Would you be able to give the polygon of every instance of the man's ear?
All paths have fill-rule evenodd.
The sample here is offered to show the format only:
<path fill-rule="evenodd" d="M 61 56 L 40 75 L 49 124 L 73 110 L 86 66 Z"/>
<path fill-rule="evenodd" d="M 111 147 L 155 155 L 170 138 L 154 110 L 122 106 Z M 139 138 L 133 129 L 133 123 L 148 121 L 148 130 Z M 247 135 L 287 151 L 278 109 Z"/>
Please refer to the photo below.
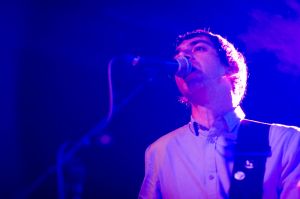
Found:
<path fill-rule="evenodd" d="M 236 75 L 237 72 L 236 71 L 232 71 L 232 68 L 231 68 L 227 66 L 225 66 L 225 74 L 223 76 L 228 78 L 229 79 L 233 78 L 231 77 L 235 75 Z"/>

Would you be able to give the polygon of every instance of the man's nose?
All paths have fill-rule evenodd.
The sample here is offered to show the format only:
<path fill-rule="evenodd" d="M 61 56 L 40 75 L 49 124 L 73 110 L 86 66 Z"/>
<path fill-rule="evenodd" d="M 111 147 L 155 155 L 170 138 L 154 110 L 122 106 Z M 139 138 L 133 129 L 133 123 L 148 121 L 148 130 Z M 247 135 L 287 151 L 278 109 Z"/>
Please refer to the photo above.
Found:
<path fill-rule="evenodd" d="M 189 60 L 193 59 L 193 55 L 191 51 L 189 50 L 184 50 L 186 51 L 182 51 L 177 55 L 182 56 L 183 56 Z"/>

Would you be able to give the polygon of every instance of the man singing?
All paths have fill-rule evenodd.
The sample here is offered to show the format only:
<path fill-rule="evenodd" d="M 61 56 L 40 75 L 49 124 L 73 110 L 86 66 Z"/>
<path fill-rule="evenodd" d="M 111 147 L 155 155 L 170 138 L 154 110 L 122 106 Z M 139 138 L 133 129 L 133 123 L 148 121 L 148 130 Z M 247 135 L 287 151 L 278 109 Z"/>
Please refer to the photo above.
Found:
<path fill-rule="evenodd" d="M 273 124 L 267 124 L 245 119 L 245 115 L 239 105 L 244 96 L 247 83 L 247 67 L 243 55 L 229 42 L 219 35 L 203 30 L 194 30 L 178 37 L 175 58 L 183 56 L 188 59 L 193 68 L 189 74 L 183 77 L 175 74 L 175 79 L 182 96 L 182 100 L 191 107 L 191 119 L 189 123 L 161 137 L 147 148 L 145 156 L 145 175 L 138 198 L 145 199 L 161 198 L 168 199 L 207 199 L 231 198 L 300 199 L 300 129 L 295 127 Z"/>

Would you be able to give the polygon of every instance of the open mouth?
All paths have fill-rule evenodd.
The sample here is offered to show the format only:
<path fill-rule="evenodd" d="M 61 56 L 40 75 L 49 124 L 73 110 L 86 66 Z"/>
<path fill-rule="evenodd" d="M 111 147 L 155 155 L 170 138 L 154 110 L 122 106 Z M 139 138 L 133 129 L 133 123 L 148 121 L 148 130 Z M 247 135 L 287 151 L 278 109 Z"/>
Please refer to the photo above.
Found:
<path fill-rule="evenodd" d="M 197 69 L 193 67 L 193 70 L 186 76 L 184 80 L 187 82 L 191 82 L 198 81 L 200 82 L 204 80 L 205 76 L 203 72 L 198 69 Z"/>

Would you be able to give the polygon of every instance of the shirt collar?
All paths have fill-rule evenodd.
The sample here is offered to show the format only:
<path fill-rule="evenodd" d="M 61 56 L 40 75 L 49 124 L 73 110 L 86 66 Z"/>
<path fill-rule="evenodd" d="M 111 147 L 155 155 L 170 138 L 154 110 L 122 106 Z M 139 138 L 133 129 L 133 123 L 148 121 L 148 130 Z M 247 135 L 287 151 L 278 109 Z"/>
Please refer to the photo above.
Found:
<path fill-rule="evenodd" d="M 227 125 L 229 132 L 233 132 L 240 123 L 240 121 L 244 119 L 245 118 L 245 114 L 239 105 L 238 107 L 237 107 L 231 111 L 225 114 L 223 117 Z"/>
<path fill-rule="evenodd" d="M 240 123 L 240 121 L 244 119 L 245 118 L 245 114 L 241 108 L 242 107 L 238 106 L 237 107 L 230 111 L 224 114 L 221 118 L 224 119 L 226 126 L 227 124 L 228 132 L 233 133 Z M 191 115 L 191 122 L 192 124 L 196 121 L 195 120 Z"/>

